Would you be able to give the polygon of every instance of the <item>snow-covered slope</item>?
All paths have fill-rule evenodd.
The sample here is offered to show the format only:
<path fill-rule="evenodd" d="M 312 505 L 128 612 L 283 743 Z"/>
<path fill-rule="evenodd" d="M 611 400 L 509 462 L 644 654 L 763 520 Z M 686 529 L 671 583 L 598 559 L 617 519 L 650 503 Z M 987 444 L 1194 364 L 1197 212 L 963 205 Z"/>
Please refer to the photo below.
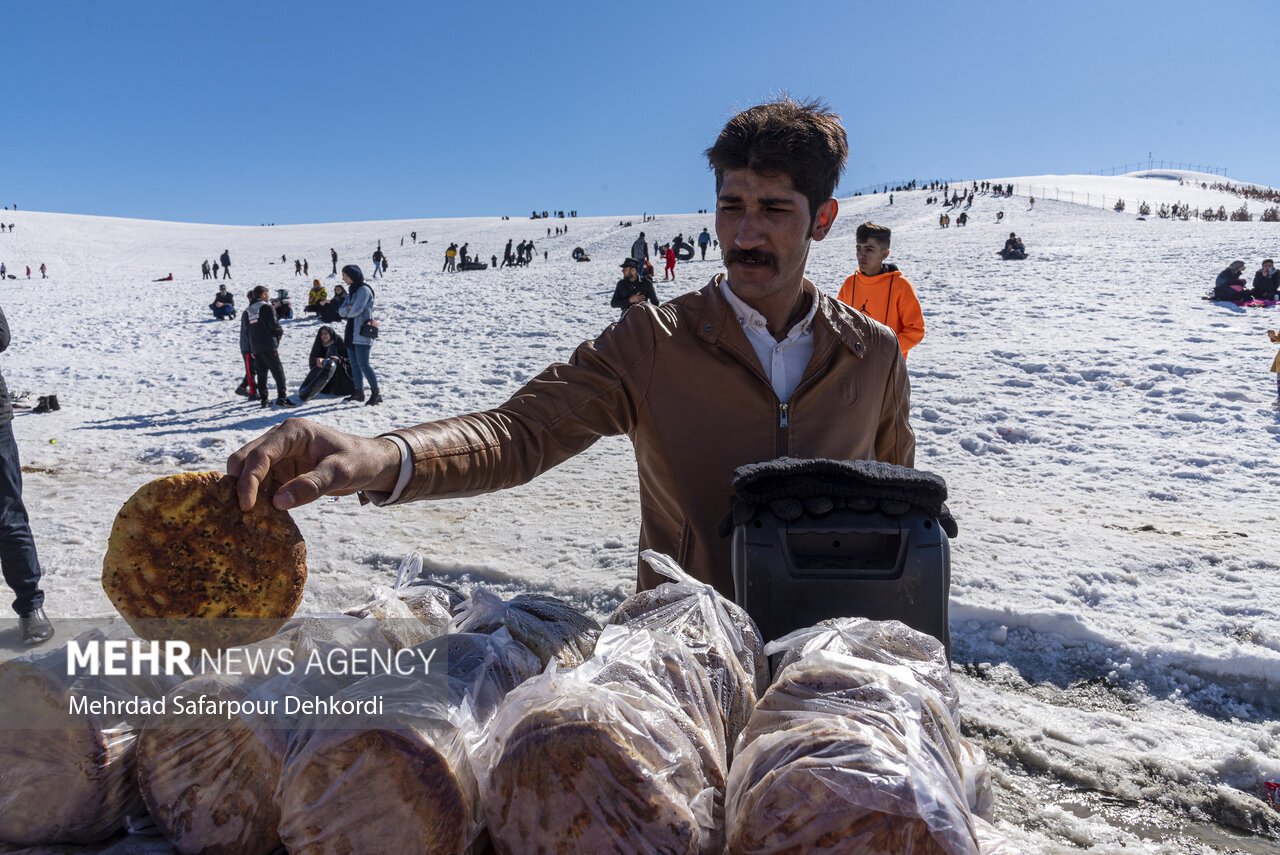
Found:
<path fill-rule="evenodd" d="M 940 229 L 925 190 L 843 199 L 834 231 L 810 254 L 809 277 L 831 295 L 854 269 L 853 229 L 870 219 L 894 229 L 892 256 L 920 294 L 929 331 L 910 359 L 919 466 L 946 477 L 961 530 L 953 545 L 952 630 L 968 728 L 999 762 L 999 825 L 1032 852 L 1274 852 L 1280 816 L 1260 801 L 1263 781 L 1280 779 L 1280 556 L 1273 491 L 1280 482 L 1280 420 L 1266 328 L 1280 326 L 1278 309 L 1238 309 L 1200 300 L 1216 273 L 1237 256 L 1250 266 L 1280 251 L 1280 224 L 1136 219 L 1137 200 L 1239 208 L 1240 198 L 1196 187 L 1187 179 L 1081 176 L 999 177 L 1038 198 L 977 196 L 967 227 Z M 110 616 L 97 576 L 111 521 L 124 499 L 145 480 L 180 469 L 218 469 L 232 449 L 295 413 L 365 434 L 499 403 L 530 377 L 616 318 L 608 303 L 621 259 L 642 229 L 652 243 L 714 227 L 713 215 L 676 214 L 642 224 L 637 214 L 566 220 L 484 218 L 241 228 L 21 212 L 0 212 L 16 231 L 0 235 L 0 260 L 21 278 L 0 285 L 14 340 L 0 364 L 11 389 L 60 396 L 61 412 L 14 419 L 26 473 L 26 492 L 54 618 Z M 480 580 L 506 590 L 543 589 L 600 612 L 632 589 L 638 516 L 634 462 L 626 438 L 609 438 L 529 485 L 497 495 L 382 510 L 360 508 L 353 498 L 319 502 L 294 513 L 308 541 L 311 574 L 304 609 L 329 609 L 354 602 L 415 548 L 439 576 L 465 587 Z M 372 354 L 387 403 L 371 408 L 320 398 L 289 412 L 261 411 L 231 393 L 239 377 L 238 324 L 214 321 L 207 308 L 216 285 L 200 279 L 199 263 L 230 249 L 237 301 L 254 283 L 290 289 L 299 310 L 311 279 L 293 275 L 293 258 L 303 258 L 331 290 L 329 248 L 364 267 L 380 239 L 392 271 L 375 285 L 382 334 Z M 538 260 L 529 268 L 441 274 L 444 248 L 456 240 L 488 260 L 509 240 L 534 239 Z M 316 323 L 287 321 L 282 356 L 293 391 L 301 378 Z M 706 260 L 679 264 L 677 283 L 656 283 L 664 299 L 704 284 L 721 267 L 714 251 Z M 995 255 L 1011 229 L 1024 238 L 1031 258 L 1007 263 Z M 1127 199 L 1126 213 L 1062 200 L 1073 194 Z M 23 277 L 45 261 L 51 278 Z M 1249 828 L 1271 839 L 1231 839 Z M 579 245 L 592 261 L 570 260 Z"/>

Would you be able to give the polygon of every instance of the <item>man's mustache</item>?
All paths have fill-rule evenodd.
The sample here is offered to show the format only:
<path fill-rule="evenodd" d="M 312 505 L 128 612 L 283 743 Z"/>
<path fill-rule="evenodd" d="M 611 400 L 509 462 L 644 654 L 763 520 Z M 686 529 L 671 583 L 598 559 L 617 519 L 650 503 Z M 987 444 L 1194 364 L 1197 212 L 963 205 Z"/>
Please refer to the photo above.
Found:
<path fill-rule="evenodd" d="M 725 264 L 730 265 L 735 263 L 764 264 L 777 271 L 777 260 L 774 254 L 767 252 L 752 250 L 729 249 L 725 254 Z"/>

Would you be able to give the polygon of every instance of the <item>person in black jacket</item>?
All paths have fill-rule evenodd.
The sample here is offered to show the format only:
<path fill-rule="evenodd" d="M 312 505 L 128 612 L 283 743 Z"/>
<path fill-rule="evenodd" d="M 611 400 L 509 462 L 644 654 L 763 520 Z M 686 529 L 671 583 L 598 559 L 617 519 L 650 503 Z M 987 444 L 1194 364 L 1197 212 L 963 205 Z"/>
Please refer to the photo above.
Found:
<path fill-rule="evenodd" d="M 1236 302 L 1251 300 L 1253 295 L 1242 275 L 1245 265 L 1243 261 L 1235 260 L 1216 277 L 1213 295 L 1213 300 Z"/>
<path fill-rule="evenodd" d="M 229 255 L 229 251 L 224 249 L 223 253 L 220 255 L 219 260 L 223 269 L 223 279 L 230 278 L 230 272 L 231 260 Z"/>
<path fill-rule="evenodd" d="M 319 314 L 321 321 L 327 324 L 340 322 L 341 318 L 339 310 L 346 297 L 346 291 L 343 284 L 339 284 L 335 286 L 333 295 L 330 299 L 320 302 L 321 310 Z"/>
<path fill-rule="evenodd" d="M 225 285 L 220 285 L 218 292 L 214 296 L 213 301 L 210 305 L 214 318 L 221 320 L 229 320 L 234 318 L 236 314 L 236 310 L 234 304 L 234 296 L 226 289 Z"/>
<path fill-rule="evenodd" d="M 1276 272 L 1273 259 L 1265 259 L 1262 263 L 1260 269 L 1255 272 L 1252 285 L 1252 291 L 1255 299 L 1274 301 L 1280 297 L 1280 273 Z"/>
<path fill-rule="evenodd" d="M 308 373 L 301 386 L 306 386 L 326 367 L 326 363 L 332 362 L 336 363 L 334 374 L 318 393 L 344 396 L 353 394 L 354 388 L 350 373 L 346 347 L 341 337 L 329 325 L 323 325 L 317 332 L 308 359 Z"/>
<path fill-rule="evenodd" d="M 268 300 L 269 292 L 265 286 L 258 286 L 252 291 L 253 301 L 246 311 L 250 347 L 254 357 L 258 397 L 262 408 L 270 407 L 267 391 L 267 374 L 269 370 L 275 382 L 277 394 L 276 403 L 290 408 L 297 405 L 288 398 L 285 375 L 277 350 L 278 343 L 284 333 Z"/>
<path fill-rule="evenodd" d="M 13 411 L 6 385 L 0 375 L 0 567 L 5 581 L 17 596 L 12 605 L 18 616 L 24 645 L 31 646 L 42 643 L 52 637 L 54 630 L 43 609 L 44 595 L 40 587 L 41 570 L 27 512 L 22 499 L 22 477 L 18 451 L 12 428 Z M 0 309 L 0 351 L 6 350 L 10 342 L 10 332 L 5 314 Z"/>
<path fill-rule="evenodd" d="M 620 309 L 623 315 L 632 306 L 647 300 L 655 306 L 660 304 L 651 282 L 641 278 L 637 273 L 636 261 L 632 258 L 627 258 L 622 262 L 623 278 L 618 281 L 611 302 L 611 306 Z"/>

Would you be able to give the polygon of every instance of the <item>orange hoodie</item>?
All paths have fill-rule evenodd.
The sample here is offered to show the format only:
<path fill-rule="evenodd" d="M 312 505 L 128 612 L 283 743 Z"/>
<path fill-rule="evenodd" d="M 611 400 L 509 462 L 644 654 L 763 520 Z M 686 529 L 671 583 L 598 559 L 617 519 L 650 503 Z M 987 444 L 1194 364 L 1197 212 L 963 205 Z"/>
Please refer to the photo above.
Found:
<path fill-rule="evenodd" d="M 924 338 L 925 328 L 921 308 L 911 283 L 896 269 L 886 265 L 881 273 L 870 277 L 857 271 L 843 283 L 838 295 L 839 301 L 859 310 L 872 319 L 884 324 L 897 334 L 900 347 L 905 359 L 909 350 Z"/>

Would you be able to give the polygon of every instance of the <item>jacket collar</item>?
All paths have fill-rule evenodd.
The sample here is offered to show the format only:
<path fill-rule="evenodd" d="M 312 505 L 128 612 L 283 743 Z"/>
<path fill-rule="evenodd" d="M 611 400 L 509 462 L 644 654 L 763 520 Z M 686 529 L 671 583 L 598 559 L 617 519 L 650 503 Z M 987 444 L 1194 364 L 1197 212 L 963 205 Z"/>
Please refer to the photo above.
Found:
<path fill-rule="evenodd" d="M 697 320 L 697 334 L 701 339 L 730 351 L 741 360 L 751 364 L 755 363 L 754 351 L 738 323 L 729 305 L 720 293 L 720 284 L 725 274 L 716 274 L 699 294 L 702 298 L 702 307 Z M 858 328 L 850 318 L 838 309 L 831 298 L 810 283 L 818 303 L 814 317 L 815 362 L 825 362 L 831 350 L 839 343 L 856 356 L 861 357 L 867 352 L 864 331 Z"/>

